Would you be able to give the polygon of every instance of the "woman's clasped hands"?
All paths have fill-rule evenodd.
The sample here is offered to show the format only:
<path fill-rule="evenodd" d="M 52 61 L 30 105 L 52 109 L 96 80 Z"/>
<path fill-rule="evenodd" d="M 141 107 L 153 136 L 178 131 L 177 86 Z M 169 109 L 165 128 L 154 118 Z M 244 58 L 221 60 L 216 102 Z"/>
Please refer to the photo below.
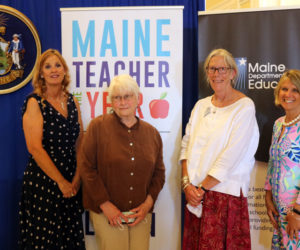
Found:
<path fill-rule="evenodd" d="M 201 203 L 203 199 L 204 193 L 201 189 L 199 189 L 193 185 L 191 184 L 184 189 L 185 195 L 187 201 L 191 206 L 196 207 Z"/>
<path fill-rule="evenodd" d="M 62 181 L 57 182 L 59 188 L 62 193 L 64 198 L 71 198 L 76 195 L 79 189 L 80 185 L 80 180 L 78 185 L 78 181 L 73 180 L 72 183 L 66 180 L 67 179 L 60 180 Z"/>

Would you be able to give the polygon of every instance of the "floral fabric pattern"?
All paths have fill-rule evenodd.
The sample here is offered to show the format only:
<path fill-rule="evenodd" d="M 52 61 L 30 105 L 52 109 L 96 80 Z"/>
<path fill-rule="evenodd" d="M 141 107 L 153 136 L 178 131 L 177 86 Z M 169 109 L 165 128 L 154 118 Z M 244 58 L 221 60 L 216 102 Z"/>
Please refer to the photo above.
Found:
<path fill-rule="evenodd" d="M 281 136 L 282 128 L 282 124 L 284 117 L 280 117 L 275 123 L 273 129 L 273 134 L 272 143 L 270 149 L 270 157 L 268 167 L 268 172 L 265 185 L 265 190 L 272 190 L 273 202 L 279 213 L 277 220 L 280 229 L 278 230 L 274 229 L 272 244 L 272 249 L 290 249 L 288 250 L 300 249 L 300 241 L 296 242 L 296 239 L 291 240 L 286 232 L 287 223 L 286 218 L 287 213 L 291 210 L 296 202 L 300 204 L 300 197 L 299 193 L 300 181 L 300 122 L 297 122 L 294 126 L 286 127 L 284 132 Z M 300 237 L 300 231 L 299 233 L 299 239 Z"/>
<path fill-rule="evenodd" d="M 183 245 L 182 250 L 195 250 L 228 249 L 251 250 L 251 245 L 248 210 L 247 198 L 243 197 L 242 192 L 240 197 L 230 195 L 212 191 L 208 191 L 204 196 L 203 207 L 203 213 L 201 218 L 196 217 L 195 215 L 189 212 L 187 208 L 185 208 L 184 226 Z"/>

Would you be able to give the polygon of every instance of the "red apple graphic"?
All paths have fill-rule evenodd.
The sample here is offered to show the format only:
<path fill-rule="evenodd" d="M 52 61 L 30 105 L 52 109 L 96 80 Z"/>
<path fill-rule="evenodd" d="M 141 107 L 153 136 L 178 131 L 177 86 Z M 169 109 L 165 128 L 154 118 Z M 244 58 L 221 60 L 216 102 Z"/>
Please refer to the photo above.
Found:
<path fill-rule="evenodd" d="M 159 118 L 165 118 L 168 116 L 169 108 L 169 102 L 163 99 L 167 96 L 167 92 L 165 92 L 161 94 L 160 99 L 155 99 L 150 102 L 149 105 L 151 117 L 156 119 Z"/>

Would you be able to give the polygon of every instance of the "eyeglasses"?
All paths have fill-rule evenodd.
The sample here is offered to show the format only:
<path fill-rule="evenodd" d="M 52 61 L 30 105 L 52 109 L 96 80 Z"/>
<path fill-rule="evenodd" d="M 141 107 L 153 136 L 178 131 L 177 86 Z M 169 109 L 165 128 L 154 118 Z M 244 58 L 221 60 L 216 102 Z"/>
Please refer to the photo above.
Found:
<path fill-rule="evenodd" d="M 132 100 L 131 99 L 133 96 L 133 94 L 127 94 L 123 96 L 112 96 L 112 100 L 116 102 L 121 102 L 122 98 L 125 102 L 126 101 Z"/>
<path fill-rule="evenodd" d="M 232 69 L 229 67 L 207 67 L 206 70 L 208 73 L 209 74 L 214 74 L 217 70 L 219 74 L 226 74 L 228 70 Z"/>

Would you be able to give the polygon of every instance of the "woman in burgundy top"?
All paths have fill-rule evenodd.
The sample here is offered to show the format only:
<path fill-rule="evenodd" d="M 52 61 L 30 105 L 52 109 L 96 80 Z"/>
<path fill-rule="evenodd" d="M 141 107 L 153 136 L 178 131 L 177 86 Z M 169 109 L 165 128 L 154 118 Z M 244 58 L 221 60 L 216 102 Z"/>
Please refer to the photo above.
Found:
<path fill-rule="evenodd" d="M 159 132 L 152 126 L 135 116 L 139 101 L 139 88 L 135 80 L 130 75 L 121 75 L 113 78 L 109 88 L 109 97 L 112 103 L 113 113 L 102 115 L 92 120 L 85 135 L 79 161 L 83 183 L 83 197 L 84 207 L 89 210 L 92 223 L 94 228 L 99 249 L 118 250 L 148 249 L 151 225 L 151 213 L 157 197 L 165 182 L 165 170 L 162 152 L 162 142 Z"/>

